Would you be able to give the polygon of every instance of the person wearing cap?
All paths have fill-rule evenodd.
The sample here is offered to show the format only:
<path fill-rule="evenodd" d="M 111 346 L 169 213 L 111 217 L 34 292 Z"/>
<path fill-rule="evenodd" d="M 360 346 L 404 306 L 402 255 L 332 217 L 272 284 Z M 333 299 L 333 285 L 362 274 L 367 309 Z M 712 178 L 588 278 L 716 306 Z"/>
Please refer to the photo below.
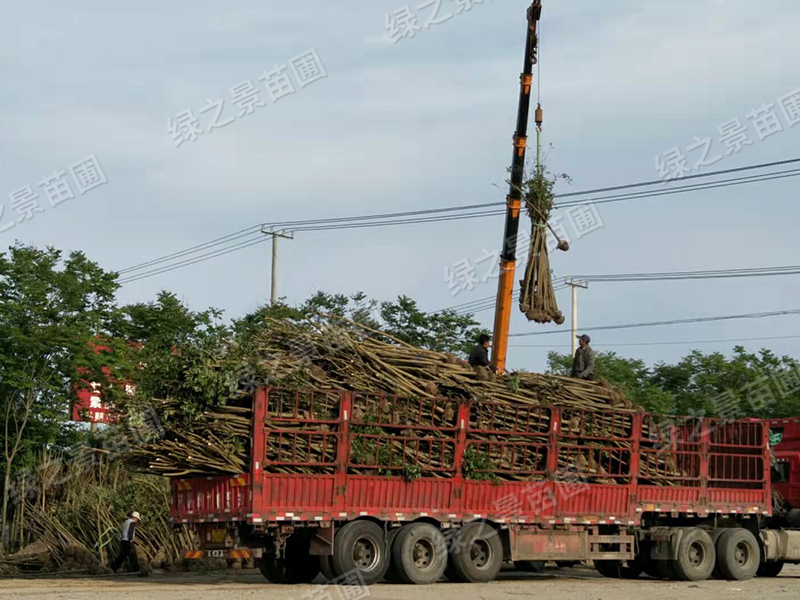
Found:
<path fill-rule="evenodd" d="M 129 513 L 129 518 L 123 523 L 121 531 L 121 545 L 120 552 L 112 563 L 111 568 L 116 573 L 123 563 L 127 559 L 131 572 L 139 572 L 142 577 L 147 574 L 140 569 L 135 543 L 136 524 L 140 521 L 140 514 L 136 511 Z"/>
<path fill-rule="evenodd" d="M 585 380 L 594 380 L 594 369 L 596 357 L 594 350 L 589 345 L 591 340 L 589 335 L 584 334 L 576 336 L 579 341 L 579 347 L 576 351 L 573 363 L 572 372 L 572 377 Z"/>

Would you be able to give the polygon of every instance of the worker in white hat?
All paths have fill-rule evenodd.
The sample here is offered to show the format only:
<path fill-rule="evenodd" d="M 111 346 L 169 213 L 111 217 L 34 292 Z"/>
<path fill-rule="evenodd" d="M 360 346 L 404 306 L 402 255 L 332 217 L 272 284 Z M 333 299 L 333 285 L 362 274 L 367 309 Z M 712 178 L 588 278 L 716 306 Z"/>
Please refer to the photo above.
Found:
<path fill-rule="evenodd" d="M 146 572 L 140 569 L 135 543 L 136 524 L 140 521 L 140 515 L 137 511 L 133 511 L 129 514 L 129 518 L 123 523 L 121 531 L 121 537 L 120 552 L 112 563 L 111 568 L 115 573 L 122 565 L 127 558 L 131 572 L 139 572 L 140 576 L 147 576 Z"/>

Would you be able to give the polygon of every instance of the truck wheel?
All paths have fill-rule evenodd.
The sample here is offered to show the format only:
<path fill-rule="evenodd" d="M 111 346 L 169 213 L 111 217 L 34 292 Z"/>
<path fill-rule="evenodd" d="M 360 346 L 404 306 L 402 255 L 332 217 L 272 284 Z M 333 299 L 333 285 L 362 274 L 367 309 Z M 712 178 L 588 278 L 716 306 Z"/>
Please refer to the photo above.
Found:
<path fill-rule="evenodd" d="M 708 579 L 712 574 L 716 561 L 716 550 L 710 535 L 705 531 L 699 528 L 689 528 L 684 533 L 678 545 L 677 559 L 674 563 L 675 570 L 680 579 L 687 581 L 700 581 Z"/>
<path fill-rule="evenodd" d="M 676 580 L 679 579 L 674 566 L 675 561 L 661 560 L 647 560 L 644 564 L 644 572 L 649 576 L 656 579 Z"/>
<path fill-rule="evenodd" d="M 389 566 L 389 556 L 383 530 L 372 521 L 361 521 L 352 521 L 344 525 L 336 534 L 334 538 L 334 553 L 332 558 L 333 572 L 339 574 L 344 574 L 358 570 L 365 585 L 371 585 L 380 581 L 384 576 Z"/>
<path fill-rule="evenodd" d="M 460 533 L 455 539 L 456 545 L 451 551 L 454 572 L 460 581 L 475 583 L 492 581 L 497 577 L 503 562 L 503 546 L 497 531 L 488 524 L 481 522 L 472 522 L 461 528 Z"/>
<path fill-rule="evenodd" d="M 387 538 L 387 546 L 389 550 L 389 565 L 386 573 L 384 576 L 384 581 L 391 583 L 402 583 L 399 573 L 396 567 L 395 562 L 392 556 L 392 550 L 394 542 L 399 532 L 403 528 L 393 528 L 389 530 Z"/>
<path fill-rule="evenodd" d="M 544 570 L 545 565 L 545 561 L 539 561 L 526 560 L 522 561 L 514 561 L 515 568 L 519 571 L 525 572 L 538 573 Z"/>
<path fill-rule="evenodd" d="M 601 575 L 608 578 L 625 579 L 635 579 L 639 577 L 642 572 L 642 566 L 635 561 L 609 560 L 597 560 L 593 563 L 596 569 Z"/>
<path fill-rule="evenodd" d="M 256 564 L 264 577 L 273 584 L 290 584 L 309 583 L 320 573 L 320 562 L 318 558 L 309 554 L 309 541 L 307 537 L 293 536 L 287 540 L 284 557 L 277 557 L 271 554 L 265 554 Z"/>
<path fill-rule="evenodd" d="M 772 562 L 762 562 L 759 567 L 757 571 L 757 577 L 777 577 L 783 569 L 784 565 L 784 561 L 776 561 Z"/>
<path fill-rule="evenodd" d="M 402 581 L 406 583 L 426 585 L 437 582 L 443 575 L 447 564 L 448 556 L 446 543 L 444 537 L 438 528 L 426 523 L 412 523 L 402 527 L 394 540 L 391 547 L 392 563 Z"/>
<path fill-rule="evenodd" d="M 320 565 L 320 569 L 324 577 L 329 581 L 333 581 L 336 577 L 333 571 L 332 560 L 332 555 L 320 555 L 319 558 Z"/>
<path fill-rule="evenodd" d="M 287 558 L 279 558 L 267 555 L 257 562 L 258 567 L 263 576 L 271 583 L 280 584 L 295 584 L 310 583 L 320 573 L 320 566 L 315 557 L 309 556 L 295 560 Z"/>
<path fill-rule="evenodd" d="M 716 546 L 717 562 L 718 569 L 723 578 L 730 580 L 748 580 L 756 576 L 760 563 L 760 547 L 754 535 L 747 529 L 737 528 L 727 530 L 718 538 Z"/>

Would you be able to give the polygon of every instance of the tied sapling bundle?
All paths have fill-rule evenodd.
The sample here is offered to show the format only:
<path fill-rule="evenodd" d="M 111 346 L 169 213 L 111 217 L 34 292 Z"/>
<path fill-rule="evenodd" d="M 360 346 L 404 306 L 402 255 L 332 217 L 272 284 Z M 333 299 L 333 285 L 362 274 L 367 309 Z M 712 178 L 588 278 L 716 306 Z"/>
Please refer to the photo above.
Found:
<path fill-rule="evenodd" d="M 536 166 L 531 177 L 524 182 L 520 191 L 532 223 L 527 265 L 524 278 L 521 282 L 520 309 L 526 316 L 528 320 L 540 323 L 554 322 L 559 325 L 564 323 L 565 317 L 558 307 L 554 292 L 547 240 L 547 228 L 551 230 L 558 241 L 557 250 L 569 251 L 568 241 L 560 239 L 548 223 L 553 206 L 553 187 L 559 179 L 570 181 L 569 176 L 565 174 L 554 175 L 545 171 L 542 164 Z"/>

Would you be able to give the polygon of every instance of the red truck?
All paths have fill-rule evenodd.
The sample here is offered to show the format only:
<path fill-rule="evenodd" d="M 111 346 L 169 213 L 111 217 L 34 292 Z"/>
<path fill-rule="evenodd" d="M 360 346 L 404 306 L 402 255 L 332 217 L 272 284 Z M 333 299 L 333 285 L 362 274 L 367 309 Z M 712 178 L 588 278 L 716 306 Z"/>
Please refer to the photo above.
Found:
<path fill-rule="evenodd" d="M 795 527 L 800 527 L 800 417 L 790 419 L 774 419 L 769 422 L 774 454 L 773 487 L 782 497 L 788 505 L 790 519 Z"/>
<path fill-rule="evenodd" d="M 196 530 L 201 546 L 186 557 L 255 558 L 263 574 L 274 583 L 311 582 L 321 571 L 330 581 L 433 583 L 446 574 L 450 580 L 478 582 L 494 580 L 505 561 L 532 568 L 539 561 L 591 561 L 607 577 L 634 578 L 644 573 L 654 577 L 697 581 L 713 576 L 734 579 L 777 575 L 785 562 L 800 563 L 800 531 L 792 531 L 785 515 L 773 514 L 769 423 L 760 420 L 726 421 L 688 417 L 666 417 L 635 411 L 523 406 L 442 398 L 413 399 L 361 393 L 260 388 L 252 396 L 251 470 L 238 475 L 173 479 L 171 513 L 175 524 L 189 524 Z M 783 495 L 796 502 L 797 468 L 793 486 Z M 797 467 L 797 444 L 791 463 Z M 775 454 L 783 461 L 780 445 Z"/>

